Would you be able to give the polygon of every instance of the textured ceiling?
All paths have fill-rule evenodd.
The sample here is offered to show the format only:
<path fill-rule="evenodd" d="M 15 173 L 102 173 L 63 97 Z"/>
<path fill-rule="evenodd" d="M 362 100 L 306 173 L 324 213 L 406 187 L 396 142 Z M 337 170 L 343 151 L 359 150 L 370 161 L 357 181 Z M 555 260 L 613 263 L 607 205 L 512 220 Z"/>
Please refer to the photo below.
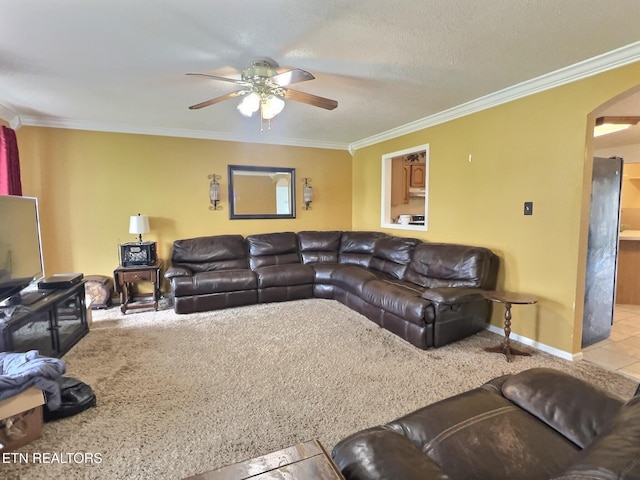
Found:
<path fill-rule="evenodd" d="M 335 0 L 179 0 L 24 0 L 3 2 L 0 18 L 0 115 L 14 124 L 38 125 L 291 144 L 304 144 L 341 148 L 376 135 L 639 41 L 640 1 L 636 0 L 371 0 L 365 1 Z M 297 84 L 296 89 L 338 100 L 338 109 L 329 111 L 288 100 L 284 111 L 272 121 L 271 130 L 260 131 L 259 119 L 242 117 L 236 110 L 237 100 L 231 100 L 192 112 L 187 106 L 233 91 L 234 84 L 183 75 L 192 71 L 236 78 L 255 58 L 271 58 L 284 67 L 298 67 L 314 73 L 316 80 Z"/>

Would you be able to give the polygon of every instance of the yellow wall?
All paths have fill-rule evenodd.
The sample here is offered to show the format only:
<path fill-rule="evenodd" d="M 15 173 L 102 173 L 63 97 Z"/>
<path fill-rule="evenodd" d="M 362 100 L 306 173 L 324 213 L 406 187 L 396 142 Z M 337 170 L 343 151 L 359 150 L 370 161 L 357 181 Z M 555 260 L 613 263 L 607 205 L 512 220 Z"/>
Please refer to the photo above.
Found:
<path fill-rule="evenodd" d="M 24 193 L 41 198 L 46 273 L 81 271 L 87 274 L 109 274 L 118 263 L 117 244 L 134 239 L 127 231 L 128 216 L 140 212 L 151 216 L 152 232 L 144 238 L 158 241 L 160 257 L 168 258 L 173 239 L 224 233 L 248 234 L 273 231 L 319 229 L 380 230 L 380 179 L 382 154 L 430 143 L 430 169 L 429 232 L 409 232 L 426 240 L 483 245 L 493 249 L 502 260 L 498 287 L 538 295 L 539 305 L 514 307 L 513 332 L 560 350 L 575 353 L 580 351 L 585 255 L 590 185 L 592 112 L 608 100 L 640 83 L 640 62 L 359 150 L 352 159 L 343 151 L 28 127 L 18 130 Z M 297 203 L 297 220 L 228 220 L 228 204 L 223 202 L 223 212 L 208 211 L 208 173 L 222 174 L 222 199 L 226 199 L 226 165 L 235 164 L 295 167 L 298 180 L 307 176 L 313 179 L 315 201 L 311 211 L 302 210 L 300 194 Z M 534 216 L 522 216 L 523 201 L 534 201 Z M 502 326 L 502 309 L 494 309 L 492 324 Z"/>
<path fill-rule="evenodd" d="M 411 235 L 427 240 L 483 245 L 493 249 L 501 258 L 499 288 L 536 294 L 540 302 L 535 306 L 518 306 L 513 308 L 513 332 L 563 351 L 576 353 L 580 351 L 584 272 L 591 164 L 591 139 L 585 140 L 593 118 L 588 115 L 604 102 L 640 83 L 640 62 L 632 65 L 540 93 L 417 132 L 357 150 L 353 162 L 353 229 L 380 229 L 380 180 L 382 155 L 426 143 L 430 143 L 430 160 L 429 231 L 423 234 L 411 231 Z M 503 326 L 503 309 L 495 307 L 491 324 Z M 534 201 L 533 216 L 523 216 L 524 201 Z"/>
<path fill-rule="evenodd" d="M 118 243 L 136 240 L 128 231 L 128 216 L 140 213 L 149 215 L 151 230 L 143 239 L 157 241 L 160 258 L 169 259 L 172 242 L 176 239 L 218 234 L 238 233 L 244 235 L 269 232 L 351 228 L 351 156 L 345 151 L 152 136 L 95 132 L 49 128 L 23 127 L 17 131 L 20 152 L 23 194 L 39 197 L 46 273 L 75 272 L 110 275 L 118 264 Z M 244 220 L 229 220 L 227 178 L 227 164 L 296 167 L 297 185 L 296 219 Z M 222 211 L 210 211 L 208 194 L 210 173 L 222 175 Z M 314 201 L 310 210 L 304 210 L 301 194 L 302 177 L 312 177 L 314 188 Z"/>

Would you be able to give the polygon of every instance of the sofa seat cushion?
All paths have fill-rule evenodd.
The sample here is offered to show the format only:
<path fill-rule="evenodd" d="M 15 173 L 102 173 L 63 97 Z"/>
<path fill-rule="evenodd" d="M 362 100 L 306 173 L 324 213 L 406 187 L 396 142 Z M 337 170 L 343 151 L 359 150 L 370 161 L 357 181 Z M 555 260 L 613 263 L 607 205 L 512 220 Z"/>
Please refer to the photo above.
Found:
<path fill-rule="evenodd" d="M 384 280 L 388 283 L 405 288 L 405 289 L 410 290 L 420 295 L 424 295 L 425 290 L 426 291 L 430 289 L 425 288 L 408 281 L 404 280 L 400 280 L 390 277 L 385 277 Z M 431 300 L 429 298 L 425 297 L 427 300 Z"/>
<path fill-rule="evenodd" d="M 247 269 L 241 270 L 230 270 L 203 272 L 190 276 L 175 277 L 172 279 L 173 293 L 175 297 L 194 295 L 228 292 L 257 289 L 258 284 L 255 272 Z"/>
<path fill-rule="evenodd" d="M 473 478 L 499 480 L 506 479 L 531 480 L 548 479 L 562 472 L 572 463 L 580 449 L 559 433 L 503 397 L 493 389 L 481 387 L 430 405 L 392 422 L 386 426 L 398 433 L 406 435 L 418 448 L 432 459 L 451 478 Z"/>
<path fill-rule="evenodd" d="M 376 279 L 366 283 L 362 289 L 361 298 L 370 304 L 380 308 L 416 325 L 421 326 L 434 322 L 434 311 L 431 307 L 431 302 L 421 297 L 419 292 L 400 285 L 393 284 L 383 280 Z"/>
<path fill-rule="evenodd" d="M 366 283 L 378 279 L 377 275 L 369 269 L 355 266 L 346 266 L 344 265 L 339 268 L 335 269 L 331 275 L 331 283 L 335 286 L 340 288 L 347 292 L 359 295 Z"/>
<path fill-rule="evenodd" d="M 283 286 L 288 286 L 313 284 L 314 280 L 314 270 L 310 265 L 296 264 L 288 264 L 284 265 L 275 265 L 259 267 L 255 270 L 257 276 L 258 288 L 265 288 Z"/>
<path fill-rule="evenodd" d="M 335 271 L 341 268 L 345 268 L 341 264 L 335 263 L 315 263 L 310 265 L 314 270 L 315 275 L 314 282 L 316 284 L 332 284 L 331 278 L 334 272 Z"/>

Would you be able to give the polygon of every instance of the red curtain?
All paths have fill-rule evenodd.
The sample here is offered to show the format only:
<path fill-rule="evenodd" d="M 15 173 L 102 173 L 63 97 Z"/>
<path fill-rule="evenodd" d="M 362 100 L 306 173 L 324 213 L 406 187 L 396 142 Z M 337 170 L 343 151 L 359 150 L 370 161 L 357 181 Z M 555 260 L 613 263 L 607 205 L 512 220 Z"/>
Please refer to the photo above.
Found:
<path fill-rule="evenodd" d="M 0 126 L 0 194 L 9 195 L 22 195 L 22 191 L 18 147 L 15 132 L 13 129 L 4 126 Z"/>

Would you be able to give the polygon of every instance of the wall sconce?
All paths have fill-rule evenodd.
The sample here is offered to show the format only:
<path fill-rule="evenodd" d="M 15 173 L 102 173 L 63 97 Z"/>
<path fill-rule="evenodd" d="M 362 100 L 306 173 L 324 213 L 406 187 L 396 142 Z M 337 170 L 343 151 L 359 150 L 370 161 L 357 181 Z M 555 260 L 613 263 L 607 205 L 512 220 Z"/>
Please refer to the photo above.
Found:
<path fill-rule="evenodd" d="M 310 209 L 310 205 L 313 201 L 313 190 L 309 183 L 311 179 L 307 177 L 306 177 L 304 178 L 303 179 L 304 183 L 303 190 L 303 199 L 305 206 L 305 210 L 309 210 Z"/>
<path fill-rule="evenodd" d="M 148 216 L 144 215 L 143 217 L 140 213 L 134 216 L 130 216 L 129 233 L 138 235 L 138 243 L 142 243 L 142 234 L 149 233 L 150 230 Z"/>
<path fill-rule="evenodd" d="M 210 201 L 212 205 L 208 207 L 211 210 L 218 210 L 218 204 L 220 201 L 220 185 L 219 180 L 221 179 L 221 175 L 211 174 L 207 176 L 211 180 L 209 189 L 209 193 Z"/>

